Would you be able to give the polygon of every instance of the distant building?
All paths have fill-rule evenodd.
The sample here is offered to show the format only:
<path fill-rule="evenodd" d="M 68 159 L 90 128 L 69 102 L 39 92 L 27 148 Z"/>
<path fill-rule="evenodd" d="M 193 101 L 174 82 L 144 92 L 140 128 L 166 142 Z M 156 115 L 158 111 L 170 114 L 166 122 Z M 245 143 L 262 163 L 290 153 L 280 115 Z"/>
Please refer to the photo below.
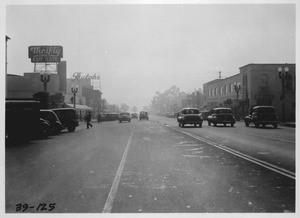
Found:
<path fill-rule="evenodd" d="M 6 94 L 6 98 L 33 98 L 34 93 L 42 92 L 44 91 L 44 87 L 41 81 L 39 73 L 28 72 L 21 76 L 17 75 L 7 74 L 6 83 L 6 88 L 7 92 Z M 50 105 L 54 103 L 53 107 L 58 107 L 62 106 L 64 100 L 63 98 L 66 88 L 66 63 L 67 62 L 63 61 L 58 64 L 57 74 L 51 74 L 49 83 L 47 83 L 47 91 L 49 94 L 51 100 Z M 54 102 L 56 98 L 59 101 Z"/>
<path fill-rule="evenodd" d="M 74 95 L 71 90 L 72 85 L 78 85 L 78 90 L 75 97 L 75 106 L 79 117 L 83 118 L 87 110 L 93 111 L 93 115 L 101 111 L 101 105 L 100 105 L 102 93 L 98 90 L 94 90 L 90 79 L 82 78 L 84 79 L 66 79 L 66 61 L 60 61 L 57 66 L 57 73 L 50 74 L 50 80 L 47 84 L 47 93 L 49 93 L 48 108 L 69 107 L 74 107 Z M 6 98 L 33 98 L 33 95 L 39 92 L 44 92 L 44 86 L 42 81 L 41 83 L 41 75 L 38 73 L 29 72 L 22 75 L 24 76 L 8 74 L 6 80 L 7 89 Z"/>
<path fill-rule="evenodd" d="M 258 105 L 271 105 L 275 106 L 280 119 L 281 120 L 295 121 L 295 87 L 296 83 L 295 76 L 295 64 L 249 64 L 240 68 L 240 73 L 224 79 L 217 79 L 204 84 L 203 86 L 204 96 L 204 100 L 207 110 L 216 107 L 229 107 L 233 109 L 235 114 L 238 118 L 241 118 L 248 114 L 251 107 Z M 289 68 L 288 75 L 286 80 L 285 99 L 281 99 L 282 91 L 282 83 L 278 73 L 278 67 L 284 68 L 286 65 Z"/>
<path fill-rule="evenodd" d="M 94 90 L 94 87 L 92 86 L 91 79 L 83 78 L 79 79 L 69 78 L 67 80 L 67 89 L 65 97 L 65 102 L 66 102 L 68 106 L 73 106 L 74 102 L 74 95 L 71 90 L 75 85 L 78 89 L 78 90 L 75 97 L 76 104 L 75 106 L 78 113 L 79 118 L 83 118 L 86 111 L 91 111 L 92 113 L 92 117 L 95 117 L 101 110 L 101 97 L 102 93 L 98 90 Z"/>

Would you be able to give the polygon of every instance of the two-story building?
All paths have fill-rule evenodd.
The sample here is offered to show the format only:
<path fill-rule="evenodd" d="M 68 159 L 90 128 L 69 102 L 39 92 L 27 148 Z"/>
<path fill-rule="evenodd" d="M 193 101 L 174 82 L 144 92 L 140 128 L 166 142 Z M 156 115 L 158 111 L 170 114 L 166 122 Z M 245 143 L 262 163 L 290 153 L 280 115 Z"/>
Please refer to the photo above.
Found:
<path fill-rule="evenodd" d="M 295 86 L 296 82 L 295 77 L 295 64 L 249 64 L 240 68 L 240 73 L 224 79 L 217 79 L 204 84 L 203 88 L 205 99 L 205 105 L 210 109 L 216 107 L 228 107 L 232 108 L 236 116 L 241 118 L 248 114 L 250 108 L 259 105 L 273 105 L 276 109 L 280 119 L 281 120 L 295 121 Z M 279 77 L 278 67 L 285 68 L 287 65 L 288 71 L 284 84 L 284 91 L 282 88 L 282 81 Z M 282 97 L 284 92 L 284 98 Z"/>

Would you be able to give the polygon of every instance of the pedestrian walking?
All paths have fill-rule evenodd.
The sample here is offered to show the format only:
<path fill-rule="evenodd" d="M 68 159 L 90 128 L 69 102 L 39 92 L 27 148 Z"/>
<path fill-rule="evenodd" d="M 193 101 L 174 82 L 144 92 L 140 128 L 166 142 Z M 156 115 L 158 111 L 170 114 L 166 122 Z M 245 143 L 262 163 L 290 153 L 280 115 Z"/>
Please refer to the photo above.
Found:
<path fill-rule="evenodd" d="M 94 126 L 90 123 L 91 121 L 91 112 L 89 112 L 87 113 L 85 118 L 86 118 L 87 129 L 90 129 L 88 128 Z"/>
<path fill-rule="evenodd" d="M 97 120 L 99 124 L 101 122 L 102 124 L 102 117 L 100 113 L 97 115 Z"/>

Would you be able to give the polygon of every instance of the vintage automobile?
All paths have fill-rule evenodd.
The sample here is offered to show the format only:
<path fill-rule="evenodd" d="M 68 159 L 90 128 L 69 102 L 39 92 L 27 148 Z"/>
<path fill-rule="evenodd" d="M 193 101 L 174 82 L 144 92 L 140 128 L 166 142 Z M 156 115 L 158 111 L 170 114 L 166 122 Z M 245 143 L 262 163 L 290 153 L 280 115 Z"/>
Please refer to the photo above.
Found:
<path fill-rule="evenodd" d="M 64 128 L 56 114 L 51 110 L 43 109 L 41 109 L 40 112 L 40 118 L 41 118 L 48 121 L 51 127 L 51 133 L 56 135 L 60 133 Z"/>
<path fill-rule="evenodd" d="M 138 118 L 138 114 L 136 113 L 132 113 L 131 116 L 131 118 Z"/>
<path fill-rule="evenodd" d="M 244 119 L 245 125 L 248 127 L 250 123 L 254 123 L 255 127 L 259 127 L 261 124 L 263 128 L 264 127 L 267 125 L 273 125 L 274 128 L 277 128 L 279 124 L 279 119 L 276 113 L 275 108 L 276 107 L 270 106 L 257 106 L 250 109 L 250 115 L 246 116 Z"/>
<path fill-rule="evenodd" d="M 208 124 L 209 126 L 212 124 L 215 126 L 217 126 L 217 124 L 222 124 L 225 126 L 228 124 L 230 124 L 232 128 L 236 122 L 236 121 L 232 113 L 232 110 L 229 108 L 214 108 L 211 113 L 212 113 L 211 115 L 207 117 Z"/>
<path fill-rule="evenodd" d="M 120 112 L 119 119 L 119 123 L 120 123 L 124 121 L 131 122 L 131 120 L 130 113 L 126 112 L 122 112 L 121 114 Z"/>
<path fill-rule="evenodd" d="M 180 112 L 178 117 L 177 118 L 178 123 L 179 127 L 183 127 L 187 124 L 190 124 L 195 126 L 195 128 L 198 124 L 200 128 L 201 127 L 202 127 L 203 120 L 198 109 L 196 108 L 183 108 Z"/>
<path fill-rule="evenodd" d="M 51 109 L 58 117 L 62 124 L 64 128 L 65 128 L 70 132 L 74 132 L 77 126 L 79 126 L 79 122 L 78 122 L 76 114 L 76 110 L 73 108 L 54 108 L 56 109 Z"/>
<path fill-rule="evenodd" d="M 144 120 L 149 120 L 148 113 L 147 111 L 141 111 L 139 115 L 139 119 L 140 121 L 146 119 Z"/>
<path fill-rule="evenodd" d="M 40 108 L 40 102 L 36 101 L 32 99 L 27 99 L 6 99 L 5 106 L 5 141 L 6 145 L 12 145 L 20 143 L 27 142 L 33 139 L 47 138 L 50 133 L 50 127 L 49 123 L 45 120 L 41 119 L 39 114 Z"/>

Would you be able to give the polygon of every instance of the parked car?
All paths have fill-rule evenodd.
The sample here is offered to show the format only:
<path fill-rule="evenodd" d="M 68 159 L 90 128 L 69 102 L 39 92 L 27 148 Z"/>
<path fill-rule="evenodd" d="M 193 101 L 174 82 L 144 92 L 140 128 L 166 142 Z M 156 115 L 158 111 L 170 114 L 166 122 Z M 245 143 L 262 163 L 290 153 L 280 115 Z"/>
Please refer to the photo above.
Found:
<path fill-rule="evenodd" d="M 149 120 L 148 113 L 147 111 L 141 111 L 139 115 L 139 119 L 140 121 L 146 119 L 144 120 Z"/>
<path fill-rule="evenodd" d="M 200 114 L 203 120 L 207 120 L 207 118 L 210 114 L 211 113 L 207 110 L 200 112 Z"/>
<path fill-rule="evenodd" d="M 132 113 L 131 116 L 131 118 L 138 118 L 138 114 L 136 113 Z"/>
<path fill-rule="evenodd" d="M 232 113 L 232 110 L 229 108 L 214 108 L 213 110 L 212 108 L 212 113 L 211 115 L 207 117 L 208 124 L 209 126 L 212 124 L 215 126 L 217 126 L 217 124 L 222 124 L 225 126 L 228 124 L 230 124 L 232 128 L 236 122 L 236 121 Z"/>
<path fill-rule="evenodd" d="M 120 112 L 119 119 L 119 123 L 120 123 L 124 121 L 131 122 L 131 120 L 130 113 L 126 112 L 122 112 L 121 114 Z"/>
<path fill-rule="evenodd" d="M 38 137 L 41 138 L 46 138 L 50 135 L 51 135 L 52 132 L 52 128 L 50 124 L 47 120 L 40 118 L 40 125 L 39 125 L 40 127 Z"/>
<path fill-rule="evenodd" d="M 34 139 L 46 138 L 49 134 L 49 129 L 50 127 L 47 121 L 40 119 L 39 113 L 40 109 L 40 102 L 36 101 L 32 99 L 6 99 L 5 118 L 5 141 L 6 145 L 12 145 L 20 143 L 27 142 Z"/>
<path fill-rule="evenodd" d="M 54 108 L 56 109 L 51 109 L 58 117 L 61 122 L 61 123 L 65 129 L 66 128 L 69 132 L 74 132 L 77 126 L 79 126 L 79 123 L 76 116 L 76 110 L 73 108 Z"/>
<path fill-rule="evenodd" d="M 187 124 L 191 124 L 195 126 L 196 127 L 198 123 L 199 127 L 202 127 L 203 119 L 201 118 L 199 110 L 196 108 L 183 108 L 180 113 L 177 119 L 178 123 L 179 126 L 183 127 Z"/>
<path fill-rule="evenodd" d="M 41 109 L 40 112 L 40 118 L 41 118 L 48 121 L 51 127 L 51 133 L 54 134 L 59 134 L 64 128 L 62 124 L 56 114 L 51 110 Z"/>
<path fill-rule="evenodd" d="M 279 124 L 279 119 L 276 113 L 275 108 L 276 107 L 270 106 L 257 106 L 250 109 L 250 115 L 246 116 L 244 120 L 245 121 L 245 125 L 248 127 L 250 123 L 254 123 L 255 127 L 259 127 L 261 124 L 264 128 L 267 125 L 273 125 L 274 128 L 277 128 Z"/>

